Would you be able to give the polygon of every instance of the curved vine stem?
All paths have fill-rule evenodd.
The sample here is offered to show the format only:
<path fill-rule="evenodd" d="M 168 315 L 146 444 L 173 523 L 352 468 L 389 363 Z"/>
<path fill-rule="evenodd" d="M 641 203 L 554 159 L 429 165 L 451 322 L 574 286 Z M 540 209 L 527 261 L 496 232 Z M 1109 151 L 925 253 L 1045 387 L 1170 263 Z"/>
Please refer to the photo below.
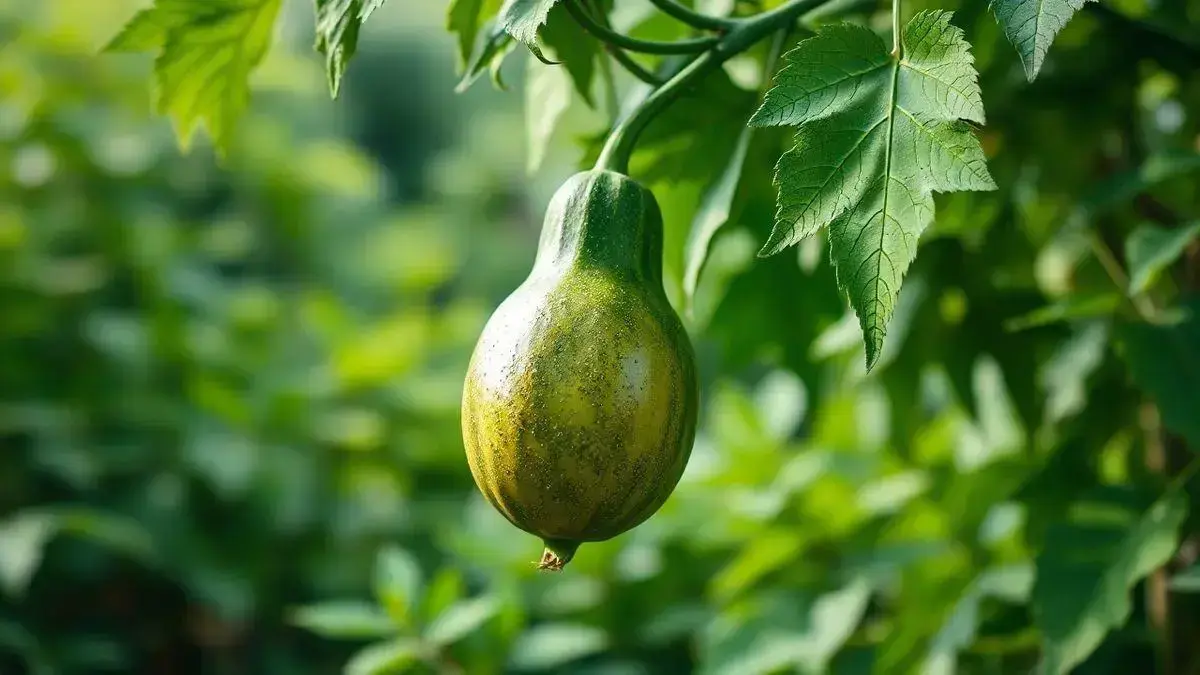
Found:
<path fill-rule="evenodd" d="M 664 83 L 650 71 L 643 67 L 631 57 L 623 50 L 612 45 L 606 45 L 606 49 L 612 58 L 621 66 L 635 77 L 644 82 L 656 86 Z"/>
<path fill-rule="evenodd" d="M 569 0 L 564 3 L 569 13 L 582 27 L 602 41 L 611 45 L 632 51 L 653 54 L 685 54 L 702 52 L 716 45 L 717 38 L 712 37 L 696 38 L 671 42 L 647 41 L 621 34 L 597 22 L 574 0 Z"/>
<path fill-rule="evenodd" d="M 728 60 L 775 32 L 791 26 L 799 16 L 822 4 L 828 0 L 791 0 L 773 10 L 745 19 L 730 20 L 731 27 L 728 32 L 645 99 L 642 104 L 616 126 L 611 132 L 594 168 L 628 174 L 628 163 L 638 137 L 652 119 L 678 98 L 687 88 Z"/>
<path fill-rule="evenodd" d="M 605 42 L 604 47 L 611 57 L 624 69 L 638 79 L 653 86 L 659 86 L 664 81 L 644 67 L 623 50 L 615 45 Z M 595 3 L 585 2 L 585 8 L 598 14 L 600 25 L 607 29 L 612 29 L 605 12 L 597 11 Z"/>
<path fill-rule="evenodd" d="M 736 22 L 732 20 L 703 14 L 695 11 L 681 4 L 675 0 L 648 0 L 664 13 L 676 19 L 697 29 L 722 32 L 731 28 Z"/>

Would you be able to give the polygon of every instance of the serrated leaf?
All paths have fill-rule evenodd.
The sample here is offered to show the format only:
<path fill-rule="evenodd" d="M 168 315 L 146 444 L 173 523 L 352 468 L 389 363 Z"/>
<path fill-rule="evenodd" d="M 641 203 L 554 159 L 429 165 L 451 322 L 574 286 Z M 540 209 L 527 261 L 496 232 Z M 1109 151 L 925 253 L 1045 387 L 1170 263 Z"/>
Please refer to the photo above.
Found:
<path fill-rule="evenodd" d="M 374 644 L 364 648 L 354 655 L 346 665 L 344 671 L 345 675 L 396 675 L 409 671 L 420 657 L 420 644 L 413 639 L 399 639 L 392 641 Z"/>
<path fill-rule="evenodd" d="M 331 601 L 323 603 L 301 607 L 292 611 L 290 615 L 290 623 L 324 637 L 356 639 L 385 637 L 394 634 L 398 628 L 385 613 L 375 606 L 365 602 L 355 601 Z"/>
<path fill-rule="evenodd" d="M 1193 449 L 1200 449 L 1200 301 L 1193 301 L 1186 309 L 1188 315 L 1175 324 L 1154 325 L 1147 323 L 1128 323 L 1121 326 L 1119 334 L 1124 344 L 1124 355 L 1136 384 L 1153 398 L 1159 409 L 1163 423 L 1168 429 L 1183 436 Z"/>
<path fill-rule="evenodd" d="M 1018 52 L 1028 80 L 1034 81 L 1044 61 L 1047 52 L 1057 34 L 1077 11 L 1090 0 L 992 0 L 991 9 L 1007 37 Z"/>
<path fill-rule="evenodd" d="M 967 122 L 984 123 L 984 113 L 970 49 L 960 29 L 951 25 L 949 12 L 921 12 L 912 19 L 903 31 L 903 57 L 891 55 L 882 40 L 868 29 L 847 23 L 826 28 L 785 55 L 785 65 L 750 124 L 764 126 L 799 125 L 794 147 L 780 158 L 775 179 L 780 194 L 776 225 L 761 254 L 772 255 L 828 226 L 832 257 L 840 285 L 848 294 L 864 335 L 868 368 L 877 361 L 903 277 L 916 254 L 917 241 L 933 218 L 932 192 L 995 189 L 980 146 Z"/>
<path fill-rule="evenodd" d="M 1146 508 L 1140 509 L 1122 494 L 1106 493 L 1077 506 L 1071 520 L 1053 525 L 1047 533 L 1045 549 L 1037 558 L 1037 578 L 1032 595 L 1036 619 L 1044 635 L 1044 672 L 1057 675 L 1067 673 L 1091 654 L 1109 632 L 1125 623 L 1131 611 L 1130 591 L 1138 581 L 1170 559 L 1178 544 L 1178 531 L 1188 512 L 1187 499 L 1180 492 L 1169 492 Z"/>
<path fill-rule="evenodd" d="M 530 46 L 536 47 L 538 29 L 547 22 L 551 9 L 557 4 L 558 0 L 506 0 L 500 11 L 500 23 L 508 33 L 518 40 Z"/>
<path fill-rule="evenodd" d="M 497 614 L 500 608 L 500 604 L 497 598 L 490 596 L 483 596 L 459 602 L 451 606 L 436 618 L 429 626 L 425 633 L 425 639 L 432 644 L 442 646 L 455 643 L 473 632 Z"/>
<path fill-rule="evenodd" d="M 1175 262 L 1193 241 L 1200 237 L 1200 222 L 1172 230 L 1167 230 L 1150 225 L 1143 225 L 1134 230 L 1127 239 L 1125 251 L 1129 276 L 1129 294 L 1134 295 L 1143 293 L 1150 288 L 1161 272 Z"/>
<path fill-rule="evenodd" d="M 170 30 L 182 20 L 186 20 L 186 14 L 182 18 L 176 14 L 170 14 L 158 6 L 140 10 L 103 49 L 107 52 L 140 52 L 157 50 L 162 47 Z"/>
<path fill-rule="evenodd" d="M 349 62 L 356 52 L 359 34 L 363 23 L 369 18 L 371 14 L 382 6 L 384 0 L 315 0 L 316 28 L 317 37 L 315 47 L 326 59 L 326 74 L 331 95 L 336 98 L 339 92 L 344 73 Z"/>
<path fill-rule="evenodd" d="M 227 149 L 237 122 L 249 102 L 249 75 L 265 56 L 270 46 L 276 18 L 281 4 L 281 0 L 157 0 L 152 7 L 137 14 L 108 46 L 109 51 L 159 50 L 155 64 L 156 108 L 173 119 L 180 147 L 187 151 L 197 126 L 204 124 L 221 152 Z"/>

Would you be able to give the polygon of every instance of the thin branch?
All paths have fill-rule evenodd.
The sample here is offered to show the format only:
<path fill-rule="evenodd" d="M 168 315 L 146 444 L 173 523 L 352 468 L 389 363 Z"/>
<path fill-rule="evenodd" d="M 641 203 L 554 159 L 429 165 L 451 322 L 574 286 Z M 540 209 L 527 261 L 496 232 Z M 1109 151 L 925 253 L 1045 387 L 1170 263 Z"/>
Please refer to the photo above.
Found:
<path fill-rule="evenodd" d="M 673 0 L 648 0 L 664 13 L 676 19 L 697 29 L 724 32 L 733 26 L 734 22 L 727 19 L 708 15 L 697 12 Z"/>
<path fill-rule="evenodd" d="M 654 117 L 669 105 L 700 77 L 718 68 L 726 61 L 779 30 L 792 26 L 800 15 L 824 3 L 828 0 L 792 0 L 772 10 L 750 18 L 737 20 L 733 28 L 709 49 L 692 61 L 644 100 L 641 105 L 615 127 L 609 137 L 594 167 L 627 174 L 629 160 L 638 136 Z"/>
<path fill-rule="evenodd" d="M 697 38 L 670 42 L 648 41 L 630 37 L 617 32 L 598 23 L 580 7 L 576 0 L 569 0 L 564 4 L 572 17 L 585 29 L 603 42 L 632 51 L 653 54 L 683 54 L 703 52 L 716 44 L 717 39 L 713 37 Z"/>
<path fill-rule="evenodd" d="M 636 78 L 648 84 L 655 86 L 660 86 L 663 82 L 651 72 L 642 66 L 624 51 L 616 46 L 609 44 L 605 44 L 606 50 L 615 61 Z"/>

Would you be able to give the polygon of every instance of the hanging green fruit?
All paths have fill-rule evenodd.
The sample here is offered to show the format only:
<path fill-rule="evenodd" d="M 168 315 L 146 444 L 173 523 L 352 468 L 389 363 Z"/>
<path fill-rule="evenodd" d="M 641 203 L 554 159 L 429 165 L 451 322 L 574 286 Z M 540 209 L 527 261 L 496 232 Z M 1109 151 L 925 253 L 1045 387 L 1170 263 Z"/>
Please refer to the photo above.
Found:
<path fill-rule="evenodd" d="M 631 529 L 653 515 L 672 493 L 686 466 L 694 439 L 698 402 L 695 358 L 689 339 L 662 288 L 662 214 L 651 191 L 618 172 L 599 169 L 575 174 L 556 192 L 548 208 L 533 269 L 521 286 L 499 306 L 487 323 L 470 362 L 463 395 L 462 424 L 468 460 L 474 479 L 489 502 L 516 526 L 543 539 L 546 549 L 539 567 L 556 571 L 568 563 L 581 543 L 607 540 Z"/>

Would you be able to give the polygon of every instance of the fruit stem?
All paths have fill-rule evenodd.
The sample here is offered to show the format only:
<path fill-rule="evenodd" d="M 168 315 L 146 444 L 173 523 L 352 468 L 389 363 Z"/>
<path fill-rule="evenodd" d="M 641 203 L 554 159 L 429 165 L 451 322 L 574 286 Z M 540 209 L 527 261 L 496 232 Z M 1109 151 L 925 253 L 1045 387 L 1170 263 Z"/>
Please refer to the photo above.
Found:
<path fill-rule="evenodd" d="M 553 539 L 543 539 L 545 549 L 538 565 L 538 570 L 551 571 L 561 571 L 565 565 L 572 560 L 579 546 L 579 542 Z"/>

